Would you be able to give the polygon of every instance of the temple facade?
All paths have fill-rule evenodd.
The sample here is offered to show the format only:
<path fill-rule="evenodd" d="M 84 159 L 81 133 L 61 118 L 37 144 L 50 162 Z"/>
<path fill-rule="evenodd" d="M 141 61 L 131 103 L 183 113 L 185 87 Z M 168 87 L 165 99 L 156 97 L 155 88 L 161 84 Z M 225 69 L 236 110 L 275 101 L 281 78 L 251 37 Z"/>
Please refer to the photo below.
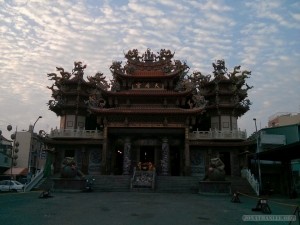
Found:
<path fill-rule="evenodd" d="M 80 62 L 74 62 L 74 68 L 70 74 L 60 67 L 56 67 L 58 72 L 48 74 L 49 79 L 54 82 L 51 88 L 53 99 L 49 101 L 49 108 L 60 117 L 60 127 L 52 130 L 45 141 L 55 150 L 54 165 L 54 172 L 60 172 L 62 162 L 65 157 L 73 157 L 81 171 L 85 174 L 94 174 L 127 175 L 132 174 L 135 168 L 141 165 L 150 165 L 155 169 L 157 176 L 196 176 L 203 180 L 207 172 L 210 159 L 217 157 L 221 159 L 225 165 L 225 171 L 227 176 L 239 176 L 245 161 L 242 156 L 248 145 L 246 131 L 241 131 L 238 127 L 238 118 L 248 111 L 251 103 L 247 98 L 247 92 L 250 88 L 245 81 L 250 76 L 250 71 L 241 71 L 239 66 L 235 67 L 232 72 L 228 72 L 224 60 L 218 60 L 212 64 L 213 71 L 211 75 L 204 75 L 198 71 L 191 72 L 187 64 L 174 58 L 174 53 L 169 50 L 163 49 L 154 54 L 149 48 L 142 55 L 135 48 L 124 54 L 126 61 L 124 65 L 118 61 L 113 62 L 110 68 L 112 75 L 112 80 L 108 81 L 100 71 L 93 76 L 84 77 L 84 69 L 87 67 Z"/>

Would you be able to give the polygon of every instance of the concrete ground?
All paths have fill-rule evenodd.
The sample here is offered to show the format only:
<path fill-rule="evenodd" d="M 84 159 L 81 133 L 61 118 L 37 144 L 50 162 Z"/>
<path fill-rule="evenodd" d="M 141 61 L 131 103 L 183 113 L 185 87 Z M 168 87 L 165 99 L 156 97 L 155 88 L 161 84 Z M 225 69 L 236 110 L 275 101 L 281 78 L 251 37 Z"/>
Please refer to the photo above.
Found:
<path fill-rule="evenodd" d="M 241 203 L 231 203 L 231 196 L 208 196 L 196 194 L 151 193 L 131 192 L 112 192 L 70 193 L 54 192 L 52 198 L 39 198 L 40 192 L 31 192 L 27 193 L 0 193 L 0 225 L 90 225 L 94 224 L 109 225 L 197 225 L 201 224 L 208 225 L 222 225 L 253 224 L 257 225 L 264 224 L 288 224 L 288 222 L 247 222 L 243 221 L 244 215 L 267 215 L 260 212 L 255 212 L 251 210 L 256 207 L 257 199 L 246 196 L 240 196 Z M 280 198 L 269 200 L 269 205 L 272 211 L 272 215 L 289 215 L 293 214 L 295 207 L 291 206 L 299 204 L 299 200 L 290 200 Z M 297 221 L 291 224 L 300 224 L 297 217 Z"/>

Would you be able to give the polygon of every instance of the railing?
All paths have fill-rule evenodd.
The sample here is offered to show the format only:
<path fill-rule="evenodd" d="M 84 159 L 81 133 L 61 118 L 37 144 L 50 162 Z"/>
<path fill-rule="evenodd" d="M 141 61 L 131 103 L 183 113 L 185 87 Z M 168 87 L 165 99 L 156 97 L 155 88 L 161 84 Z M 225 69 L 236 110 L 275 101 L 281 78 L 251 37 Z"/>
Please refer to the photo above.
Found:
<path fill-rule="evenodd" d="M 102 139 L 103 137 L 103 132 L 101 132 L 97 130 L 91 130 L 73 129 L 54 129 L 53 131 L 52 129 L 49 135 L 50 138 L 83 138 L 98 139 Z"/>
<path fill-rule="evenodd" d="M 259 192 L 259 183 L 256 179 L 254 175 L 252 174 L 250 169 L 243 169 L 241 172 L 242 177 L 246 178 L 253 189 L 257 195 L 258 197 L 260 193 Z"/>
<path fill-rule="evenodd" d="M 198 131 L 193 131 L 189 136 L 190 140 L 205 139 L 239 139 L 246 140 L 247 138 L 247 136 L 246 131 L 235 130 L 231 131 L 226 131 L 228 130 L 223 131 L 217 130 L 204 131 L 200 131 L 196 130 Z"/>
<path fill-rule="evenodd" d="M 29 191 L 37 185 L 42 179 L 44 175 L 44 170 L 38 170 L 37 173 L 32 176 L 30 182 L 26 184 L 25 189 L 24 187 L 24 192 Z"/>

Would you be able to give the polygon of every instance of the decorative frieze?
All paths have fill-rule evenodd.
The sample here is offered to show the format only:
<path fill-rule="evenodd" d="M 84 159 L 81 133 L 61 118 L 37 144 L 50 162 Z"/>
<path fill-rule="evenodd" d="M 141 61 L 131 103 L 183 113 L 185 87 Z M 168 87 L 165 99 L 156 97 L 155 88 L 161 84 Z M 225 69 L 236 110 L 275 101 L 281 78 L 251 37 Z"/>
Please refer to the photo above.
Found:
<path fill-rule="evenodd" d="M 131 159 L 130 161 L 131 153 L 131 143 L 129 138 L 128 137 L 125 141 L 124 148 L 123 165 L 123 175 L 129 175 L 130 173 Z"/>
<path fill-rule="evenodd" d="M 168 139 L 166 138 L 163 139 L 162 148 L 162 152 L 161 169 L 162 175 L 169 175 L 169 146 Z"/>

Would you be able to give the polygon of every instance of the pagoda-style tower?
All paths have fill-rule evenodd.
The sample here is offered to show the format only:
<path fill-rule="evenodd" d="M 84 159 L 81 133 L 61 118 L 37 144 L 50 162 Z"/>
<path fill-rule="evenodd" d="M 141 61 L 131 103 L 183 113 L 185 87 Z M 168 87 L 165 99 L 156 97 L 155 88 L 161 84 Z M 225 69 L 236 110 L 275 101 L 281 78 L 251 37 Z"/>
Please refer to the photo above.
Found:
<path fill-rule="evenodd" d="M 48 143 L 56 149 L 55 171 L 59 172 L 63 157 L 75 157 L 78 165 L 84 173 L 88 174 L 91 166 L 97 168 L 98 165 L 92 165 L 92 161 L 89 159 L 91 154 L 96 155 L 96 159 L 101 157 L 100 156 L 99 150 L 88 150 L 93 146 L 101 146 L 101 138 L 100 127 L 97 123 L 97 117 L 88 113 L 88 106 L 85 102 L 91 102 L 90 96 L 93 91 L 99 87 L 105 90 L 109 87 L 102 74 L 97 72 L 95 76 L 88 77 L 88 82 L 84 80 L 84 69 L 87 67 L 80 62 L 74 62 L 74 68 L 71 73 L 67 72 L 61 67 L 56 67 L 60 74 L 52 73 L 48 74 L 49 79 L 54 81 L 53 85 L 48 89 L 52 90 L 52 95 L 53 99 L 48 101 L 49 109 L 54 112 L 60 117 L 60 127 L 52 130 L 51 135 L 52 139 L 47 140 Z M 98 159 L 94 161 L 96 162 L 100 161 Z"/>
<path fill-rule="evenodd" d="M 200 72 L 194 72 L 190 78 L 192 82 L 196 83 L 201 93 L 208 102 L 205 108 L 206 114 L 210 119 L 211 122 L 210 129 L 214 130 L 223 131 L 234 131 L 238 129 L 237 122 L 238 117 L 242 116 L 246 112 L 248 111 L 251 103 L 247 98 L 247 91 L 252 88 L 245 83 L 245 79 L 252 73 L 248 71 L 240 71 L 240 66 L 236 66 L 233 72 L 228 73 L 226 68 L 224 60 L 219 60 L 215 63 L 213 63 L 214 70 L 212 79 L 210 75 L 203 76 Z"/>
<path fill-rule="evenodd" d="M 63 68 L 57 66 L 57 71 L 59 71 L 60 75 L 53 73 L 48 74 L 49 79 L 55 81 L 53 85 L 47 88 L 52 89 L 52 96 L 55 100 L 50 100 L 48 104 L 49 105 L 49 109 L 56 113 L 57 116 L 60 116 L 60 129 L 79 130 L 89 129 L 90 130 L 96 129 L 97 125 L 95 117 L 90 116 L 87 110 L 88 107 L 86 103 L 89 99 L 90 95 L 95 88 L 99 86 L 105 90 L 109 87 L 106 81 L 103 81 L 105 77 L 103 78 L 101 73 L 97 73 L 94 77 L 88 77 L 90 82 L 85 81 L 83 77 L 86 66 L 79 62 L 74 62 L 74 68 L 71 73 L 65 72 Z M 97 83 L 97 80 L 101 81 Z"/>

